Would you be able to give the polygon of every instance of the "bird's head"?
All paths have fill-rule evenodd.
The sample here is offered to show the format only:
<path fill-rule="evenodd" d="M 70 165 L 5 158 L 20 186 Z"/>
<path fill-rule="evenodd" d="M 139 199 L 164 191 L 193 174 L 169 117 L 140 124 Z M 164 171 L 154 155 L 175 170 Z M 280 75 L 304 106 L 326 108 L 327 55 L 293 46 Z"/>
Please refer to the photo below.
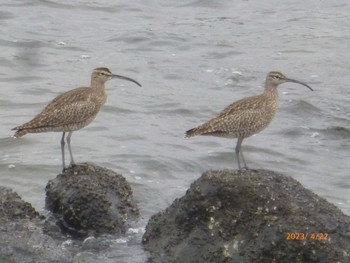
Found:
<path fill-rule="evenodd" d="M 124 76 L 113 74 L 109 69 L 104 67 L 100 67 L 93 70 L 92 75 L 92 82 L 95 82 L 104 83 L 109 80 L 117 78 L 120 79 L 122 79 L 133 82 L 139 86 L 141 87 L 141 84 L 140 84 L 135 80 Z"/>
<path fill-rule="evenodd" d="M 314 90 L 308 85 L 300 81 L 288 78 L 283 74 L 281 72 L 275 71 L 273 71 L 267 74 L 266 82 L 267 86 L 272 86 L 276 87 L 281 84 L 283 83 L 290 82 L 297 83 L 307 87 L 308 88 L 312 91 Z"/>

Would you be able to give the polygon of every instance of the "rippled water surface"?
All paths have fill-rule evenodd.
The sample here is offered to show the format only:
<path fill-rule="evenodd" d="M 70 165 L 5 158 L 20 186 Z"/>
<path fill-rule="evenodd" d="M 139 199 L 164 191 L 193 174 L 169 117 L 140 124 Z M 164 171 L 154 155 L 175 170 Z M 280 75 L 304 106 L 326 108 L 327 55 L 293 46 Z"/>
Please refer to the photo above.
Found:
<path fill-rule="evenodd" d="M 272 70 L 280 70 L 289 77 L 305 81 L 314 88 L 315 92 L 295 84 L 280 85 L 280 106 L 277 116 L 266 130 L 244 141 L 245 158 L 250 167 L 274 170 L 294 177 L 306 187 L 338 206 L 345 213 L 350 215 L 350 128 L 349 70 L 350 66 L 350 20 L 347 1 L 206 1 L 85 1 L 81 0 L 23 1 L 1 0 L 0 21 L 0 113 L 1 117 L 0 142 L 0 167 L 1 185 L 11 187 L 40 211 L 44 208 L 45 184 L 61 171 L 60 133 L 31 134 L 19 139 L 10 138 L 14 134 L 10 129 L 29 120 L 57 95 L 72 88 L 89 84 L 92 68 L 106 66 L 115 73 L 131 77 L 143 84 L 142 88 L 121 80 L 107 82 L 108 101 L 91 125 L 73 134 L 72 143 L 76 162 L 90 161 L 123 174 L 131 184 L 143 217 L 139 224 L 140 230 L 114 241 L 112 252 L 94 256 L 105 262 L 117 258 L 121 262 L 143 262 L 145 257 L 139 244 L 144 226 L 151 215 L 167 207 L 174 199 L 183 195 L 190 184 L 206 169 L 238 168 L 233 151 L 236 141 L 218 138 L 200 137 L 188 140 L 183 138 L 184 132 L 213 117 L 226 106 L 235 100 L 262 92 L 265 75 Z"/>

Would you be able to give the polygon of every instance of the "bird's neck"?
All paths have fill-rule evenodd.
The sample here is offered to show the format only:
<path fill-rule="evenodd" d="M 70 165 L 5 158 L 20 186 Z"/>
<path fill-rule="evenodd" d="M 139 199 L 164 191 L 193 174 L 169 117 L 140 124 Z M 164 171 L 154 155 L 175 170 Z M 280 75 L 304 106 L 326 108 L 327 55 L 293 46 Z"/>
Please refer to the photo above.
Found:
<path fill-rule="evenodd" d="M 92 78 L 91 81 L 91 88 L 99 89 L 103 89 L 105 88 L 104 83 L 104 82 L 98 79 L 96 79 Z"/>
<path fill-rule="evenodd" d="M 106 102 L 107 96 L 105 89 L 104 82 L 96 80 L 97 79 L 92 79 L 90 88 L 92 89 L 92 93 L 90 93 L 95 95 L 93 97 L 98 101 L 96 102 L 100 105 L 102 105 Z"/>
<path fill-rule="evenodd" d="M 277 87 L 279 86 L 272 83 L 266 82 L 265 85 L 265 89 L 263 93 L 263 95 L 277 100 L 278 98 L 278 90 Z"/>
<path fill-rule="evenodd" d="M 93 81 L 92 79 L 90 87 L 90 100 L 95 101 L 96 104 L 100 106 L 101 106 L 105 103 L 107 99 L 107 95 L 105 89 L 104 84 L 103 82 Z"/>

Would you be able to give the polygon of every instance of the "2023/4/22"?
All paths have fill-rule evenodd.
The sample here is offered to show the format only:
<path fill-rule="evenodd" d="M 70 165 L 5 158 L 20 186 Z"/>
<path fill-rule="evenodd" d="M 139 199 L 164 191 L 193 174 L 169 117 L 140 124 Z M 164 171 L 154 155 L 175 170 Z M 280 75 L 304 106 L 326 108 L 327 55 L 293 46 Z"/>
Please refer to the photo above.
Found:
<path fill-rule="evenodd" d="M 301 233 L 295 232 L 288 232 L 286 235 L 286 240 L 305 240 L 309 239 L 323 241 L 327 241 L 329 236 L 328 233 L 311 233 L 299 232 Z"/>

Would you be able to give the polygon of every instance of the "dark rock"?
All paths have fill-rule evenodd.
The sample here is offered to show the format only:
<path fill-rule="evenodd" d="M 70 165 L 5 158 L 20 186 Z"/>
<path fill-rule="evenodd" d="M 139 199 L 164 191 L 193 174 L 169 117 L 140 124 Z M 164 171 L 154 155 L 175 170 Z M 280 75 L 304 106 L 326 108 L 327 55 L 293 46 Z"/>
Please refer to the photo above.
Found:
<path fill-rule="evenodd" d="M 143 239 L 144 248 L 150 252 L 150 262 L 179 262 L 183 263 L 208 262 L 316 262 L 350 262 L 350 218 L 342 213 L 338 208 L 305 188 L 298 182 L 292 178 L 269 171 L 259 170 L 250 170 L 240 171 L 225 170 L 221 171 L 208 171 L 192 184 L 185 196 L 174 201 L 172 205 L 164 211 L 151 217 L 147 226 Z"/>
<path fill-rule="evenodd" d="M 10 189 L 3 187 L 0 186 L 0 205 L 1 203 L 0 210 L 0 217 L 4 220 L 9 220 L 11 221 L 17 219 L 30 219 L 35 218 L 39 216 L 39 213 L 28 203 L 23 201 L 19 195 L 15 192 Z"/>
<path fill-rule="evenodd" d="M 64 231 L 75 236 L 85 236 L 93 234 L 104 234 L 125 233 L 130 220 L 136 220 L 139 215 L 139 211 L 133 199 L 131 187 L 123 176 L 105 168 L 90 164 L 80 164 L 67 169 L 53 180 L 49 181 L 46 187 L 46 207 L 57 216 L 60 225 Z"/>
<path fill-rule="evenodd" d="M 61 243 L 54 240 L 49 236 L 44 234 L 42 230 L 43 221 L 44 217 L 40 215 L 29 203 L 23 201 L 18 194 L 10 189 L 0 186 L 0 262 L 12 263 L 17 262 L 63 262 L 71 262 L 72 256 L 66 251 L 61 248 Z"/>

